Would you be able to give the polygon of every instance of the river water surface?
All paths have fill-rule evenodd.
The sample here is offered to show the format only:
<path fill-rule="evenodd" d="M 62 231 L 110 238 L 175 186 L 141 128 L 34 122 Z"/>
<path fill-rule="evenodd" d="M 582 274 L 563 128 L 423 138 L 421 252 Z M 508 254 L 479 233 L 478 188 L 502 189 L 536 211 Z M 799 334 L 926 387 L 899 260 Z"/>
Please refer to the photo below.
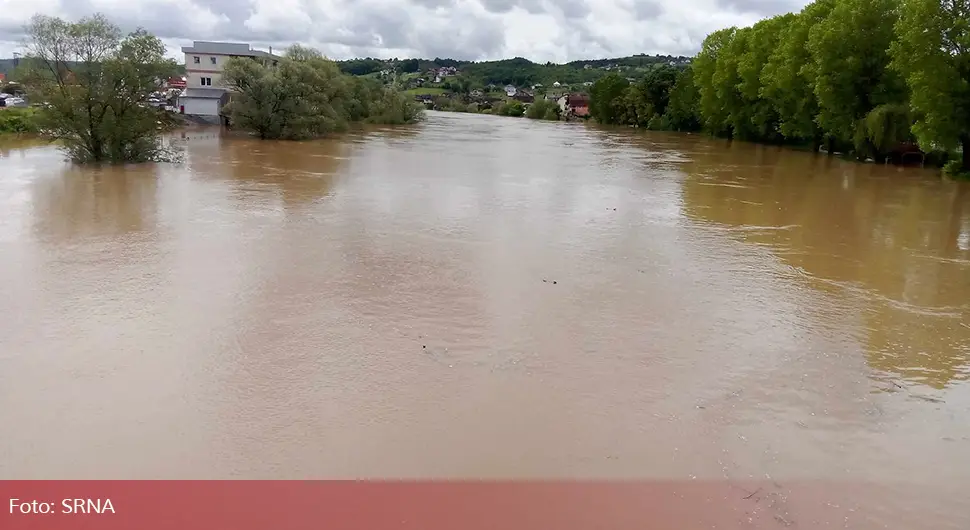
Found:
<path fill-rule="evenodd" d="M 866 519 L 881 528 L 904 520 L 923 528 L 970 528 L 970 187 L 942 181 L 932 171 L 857 164 L 806 153 L 686 135 L 635 132 L 475 115 L 430 113 L 426 123 L 307 143 L 260 142 L 202 129 L 184 133 L 184 164 L 100 169 L 75 169 L 52 147 L 0 139 L 0 478 L 573 478 L 691 480 L 856 481 L 878 484 L 898 493 L 894 500 L 868 505 Z"/>

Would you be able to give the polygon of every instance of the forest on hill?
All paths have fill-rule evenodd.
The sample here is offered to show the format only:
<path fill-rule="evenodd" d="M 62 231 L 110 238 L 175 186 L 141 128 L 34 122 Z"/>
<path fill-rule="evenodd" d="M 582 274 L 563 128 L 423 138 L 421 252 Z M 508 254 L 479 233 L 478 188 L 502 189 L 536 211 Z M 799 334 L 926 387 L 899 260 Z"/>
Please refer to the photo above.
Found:
<path fill-rule="evenodd" d="M 635 77 L 656 65 L 667 64 L 685 65 L 691 60 L 682 56 L 656 55 L 635 55 L 628 57 L 574 61 L 564 64 L 548 63 L 537 63 L 521 57 L 494 61 L 462 61 L 451 59 L 391 59 L 387 60 L 368 58 L 338 61 L 338 65 L 343 72 L 360 76 L 389 71 L 399 74 L 419 73 L 449 67 L 456 68 L 475 85 L 502 85 L 529 86 L 537 84 L 551 85 L 556 82 L 570 84 L 596 81 L 608 72 L 623 72 Z"/>

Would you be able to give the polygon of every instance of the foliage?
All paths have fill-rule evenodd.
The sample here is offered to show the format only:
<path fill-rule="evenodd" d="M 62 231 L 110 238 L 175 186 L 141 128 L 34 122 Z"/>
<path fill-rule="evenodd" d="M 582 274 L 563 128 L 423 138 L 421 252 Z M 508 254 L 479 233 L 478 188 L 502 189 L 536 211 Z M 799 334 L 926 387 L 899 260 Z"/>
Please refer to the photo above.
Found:
<path fill-rule="evenodd" d="M 410 98 L 373 80 L 343 74 L 335 63 L 324 57 L 316 50 L 300 46 L 290 47 L 276 66 L 246 58 L 232 58 L 227 61 L 223 73 L 224 82 L 235 94 L 226 108 L 234 127 L 249 131 L 263 139 L 279 139 L 300 140 L 322 136 L 335 131 L 345 130 L 350 122 L 365 122 L 399 124 L 412 122 L 420 118 L 422 110 Z"/>
<path fill-rule="evenodd" d="M 595 82 L 590 91 L 590 103 L 589 110 L 591 117 L 604 124 L 615 124 L 622 123 L 627 115 L 627 105 L 628 101 L 625 97 L 625 93 L 630 84 L 626 79 L 614 73 L 612 73 Z"/>
<path fill-rule="evenodd" d="M 10 108 L 0 109 L 0 134 L 30 134 L 39 132 L 38 122 L 37 109 L 28 107 L 29 108 Z"/>
<path fill-rule="evenodd" d="M 139 162 L 169 159 L 173 154 L 164 148 L 159 135 L 158 111 L 142 104 L 174 70 L 174 61 L 165 58 L 166 49 L 159 39 L 140 29 L 123 38 L 120 29 L 100 14 L 71 23 L 54 17 L 35 15 L 27 29 L 27 50 L 23 80 L 34 101 L 45 102 L 45 111 L 38 114 L 38 128 L 50 138 L 59 140 L 73 160 L 80 162 Z"/>
<path fill-rule="evenodd" d="M 678 131 L 695 131 L 701 128 L 701 118 L 697 108 L 697 104 L 700 96 L 694 81 L 693 68 L 688 66 L 679 73 L 676 81 L 669 94 L 669 102 L 663 118 L 663 128 Z"/>
<path fill-rule="evenodd" d="M 905 79 L 911 95 L 910 103 L 915 113 L 914 132 L 922 148 L 927 150 L 937 147 L 945 149 L 961 146 L 963 154 L 958 169 L 962 173 L 970 172 L 970 2 L 954 0 L 902 0 L 899 19 L 895 27 L 898 37 L 891 49 L 894 67 Z M 949 168 L 951 173 L 957 172 L 954 165 Z"/>
<path fill-rule="evenodd" d="M 377 59 L 368 58 L 364 59 L 355 59 L 339 62 L 339 68 L 342 72 L 350 75 L 361 76 L 381 71 L 386 67 L 384 62 Z"/>
<path fill-rule="evenodd" d="M 855 147 L 861 154 L 873 147 L 859 142 L 860 123 L 872 110 L 880 105 L 905 101 L 904 87 L 898 75 L 889 68 L 890 59 L 887 51 L 893 41 L 896 18 L 896 0 L 839 0 L 829 14 L 809 31 L 808 47 L 815 66 L 815 92 L 819 108 L 817 123 L 830 135 L 840 142 L 854 141 Z"/>
<path fill-rule="evenodd" d="M 956 160 L 951 160 L 944 165 L 943 170 L 943 174 L 955 180 L 970 180 L 970 171 L 967 170 L 962 159 L 954 159 Z"/>
<path fill-rule="evenodd" d="M 521 117 L 524 115 L 525 111 L 524 105 L 520 102 L 516 100 L 508 100 L 508 101 L 500 103 L 493 108 L 493 113 L 502 116 L 517 117 Z"/>
<path fill-rule="evenodd" d="M 555 121 L 561 117 L 559 115 L 560 109 L 556 102 L 546 99 L 538 99 L 530 105 L 526 112 L 525 116 L 531 119 L 535 119 Z"/>

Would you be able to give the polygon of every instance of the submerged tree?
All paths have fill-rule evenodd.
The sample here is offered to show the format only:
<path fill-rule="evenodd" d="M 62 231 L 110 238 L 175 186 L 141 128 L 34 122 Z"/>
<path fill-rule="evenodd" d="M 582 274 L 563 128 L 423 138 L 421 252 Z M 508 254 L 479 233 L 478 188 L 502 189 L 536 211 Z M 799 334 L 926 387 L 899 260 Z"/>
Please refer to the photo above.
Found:
<path fill-rule="evenodd" d="M 420 116 L 420 109 L 411 101 L 392 89 L 362 80 L 352 78 L 342 73 L 334 62 L 324 57 L 316 50 L 299 46 L 289 48 L 281 61 L 275 66 L 247 58 L 231 58 L 224 67 L 223 80 L 234 94 L 227 108 L 234 126 L 252 132 L 263 139 L 303 140 L 346 129 L 350 122 L 367 121 L 385 123 L 405 123 L 417 120 Z"/>
<path fill-rule="evenodd" d="M 910 90 L 910 103 L 916 114 L 914 132 L 923 150 L 962 147 L 962 157 L 952 168 L 961 173 L 970 172 L 970 2 L 962 0 L 902 0 L 901 15 L 896 27 L 898 38 L 891 49 L 895 67 L 905 78 Z"/>
<path fill-rule="evenodd" d="M 27 27 L 24 83 L 35 101 L 44 103 L 45 108 L 38 119 L 42 134 L 60 141 L 75 162 L 143 162 L 169 159 L 173 153 L 164 148 L 160 138 L 158 110 L 144 104 L 149 95 L 160 88 L 162 81 L 177 71 L 174 61 L 165 58 L 165 47 L 158 38 L 140 30 L 123 37 L 120 29 L 100 14 L 71 23 L 54 17 L 36 15 Z"/>
<path fill-rule="evenodd" d="M 556 102 L 546 99 L 538 99 L 530 105 L 525 114 L 527 118 L 554 121 L 559 119 L 560 109 Z"/>

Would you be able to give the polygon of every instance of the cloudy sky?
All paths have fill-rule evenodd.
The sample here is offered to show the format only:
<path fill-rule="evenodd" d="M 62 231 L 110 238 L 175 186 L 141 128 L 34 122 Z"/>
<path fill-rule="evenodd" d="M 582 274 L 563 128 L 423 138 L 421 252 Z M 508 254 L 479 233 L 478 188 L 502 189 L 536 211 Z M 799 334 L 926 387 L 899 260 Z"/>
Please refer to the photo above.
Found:
<path fill-rule="evenodd" d="M 246 41 L 258 47 L 280 49 L 295 42 L 312 45 L 336 60 L 354 57 L 447 57 L 463 59 L 496 59 L 520 56 L 542 62 L 623 56 L 637 53 L 693 55 L 708 32 L 732 25 L 748 25 L 766 16 L 800 9 L 808 0 L 28 0 L 0 0 L 0 57 L 10 57 L 20 46 L 24 24 L 35 12 L 73 19 L 101 11 L 127 31 L 141 25 L 164 40 L 173 56 L 193 40 Z"/>

